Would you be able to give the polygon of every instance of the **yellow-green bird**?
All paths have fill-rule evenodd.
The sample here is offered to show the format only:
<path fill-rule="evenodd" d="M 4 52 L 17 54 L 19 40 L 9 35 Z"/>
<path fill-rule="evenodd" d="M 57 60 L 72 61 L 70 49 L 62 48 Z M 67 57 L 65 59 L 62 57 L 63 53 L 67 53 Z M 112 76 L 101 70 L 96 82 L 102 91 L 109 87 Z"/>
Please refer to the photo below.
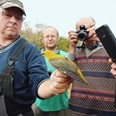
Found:
<path fill-rule="evenodd" d="M 42 53 L 46 58 L 47 58 L 49 62 L 52 66 L 60 71 L 65 74 L 71 77 L 71 78 L 81 82 L 89 86 L 89 85 L 83 75 L 80 69 L 77 64 L 72 61 L 69 59 L 60 55 L 54 53 L 54 52 L 47 50 Z"/>

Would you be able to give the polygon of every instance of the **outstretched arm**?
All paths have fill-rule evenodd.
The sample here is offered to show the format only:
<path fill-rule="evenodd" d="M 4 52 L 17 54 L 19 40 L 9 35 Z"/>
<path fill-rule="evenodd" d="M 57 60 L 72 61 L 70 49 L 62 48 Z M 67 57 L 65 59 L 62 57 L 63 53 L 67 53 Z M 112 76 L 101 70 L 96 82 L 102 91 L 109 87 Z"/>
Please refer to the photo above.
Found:
<path fill-rule="evenodd" d="M 43 82 L 38 89 L 38 95 L 43 98 L 47 98 L 51 97 L 55 95 L 58 95 L 63 93 L 69 88 L 70 84 L 72 81 L 70 77 L 68 77 L 59 71 L 57 70 L 54 72 L 53 72 L 49 80 Z"/>

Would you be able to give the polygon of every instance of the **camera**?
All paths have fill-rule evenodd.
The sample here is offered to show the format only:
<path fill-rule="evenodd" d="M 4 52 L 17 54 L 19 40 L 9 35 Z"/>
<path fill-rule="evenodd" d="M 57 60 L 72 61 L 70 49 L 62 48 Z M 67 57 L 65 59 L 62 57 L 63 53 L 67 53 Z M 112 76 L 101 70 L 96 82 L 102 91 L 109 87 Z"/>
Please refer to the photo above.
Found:
<path fill-rule="evenodd" d="M 78 39 L 81 41 L 83 41 L 87 39 L 88 37 L 88 32 L 86 30 L 85 25 L 82 25 L 81 24 L 80 29 L 81 30 L 77 31 L 78 35 Z"/>
<path fill-rule="evenodd" d="M 116 47 L 116 38 L 109 26 L 106 24 L 103 25 L 96 29 L 96 33 L 100 40 L 102 44 L 111 58 L 113 62 L 115 62 L 116 64 L 116 51 L 115 53 Z"/>

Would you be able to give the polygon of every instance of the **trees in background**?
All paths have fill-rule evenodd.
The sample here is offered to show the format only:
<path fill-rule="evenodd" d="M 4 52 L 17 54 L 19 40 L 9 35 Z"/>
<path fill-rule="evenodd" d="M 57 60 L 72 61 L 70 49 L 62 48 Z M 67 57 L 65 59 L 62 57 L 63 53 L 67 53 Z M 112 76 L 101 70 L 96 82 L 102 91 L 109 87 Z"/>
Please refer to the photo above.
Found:
<path fill-rule="evenodd" d="M 46 25 L 42 24 L 36 24 L 35 26 L 35 30 L 33 30 L 29 24 L 25 22 L 24 21 L 24 26 L 21 32 L 21 36 L 22 36 L 28 40 L 30 42 L 34 44 L 40 48 L 41 50 L 43 47 L 43 43 L 42 45 L 41 39 L 42 35 L 41 32 Z M 62 36 L 60 36 L 59 39 L 58 47 L 62 50 L 67 52 L 68 51 L 69 45 L 67 38 L 66 38 Z"/>

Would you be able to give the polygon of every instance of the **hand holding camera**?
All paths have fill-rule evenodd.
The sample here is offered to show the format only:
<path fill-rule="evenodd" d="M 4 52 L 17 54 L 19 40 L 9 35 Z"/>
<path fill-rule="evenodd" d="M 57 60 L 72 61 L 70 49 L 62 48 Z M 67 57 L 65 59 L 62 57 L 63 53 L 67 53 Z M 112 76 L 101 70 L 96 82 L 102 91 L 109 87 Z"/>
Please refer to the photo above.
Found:
<path fill-rule="evenodd" d="M 78 40 L 83 41 L 85 41 L 88 37 L 88 32 L 86 30 L 85 25 L 81 25 L 79 31 L 75 32 L 76 31 L 72 31 L 68 32 L 69 37 L 68 35 L 68 37 L 70 45 L 69 50 L 72 54 L 75 50 L 77 45 Z"/>
<path fill-rule="evenodd" d="M 95 27 L 96 26 L 92 25 L 88 28 L 85 27 L 85 25 L 81 25 L 80 28 L 80 30 L 76 32 L 78 34 L 77 38 L 78 36 L 78 40 L 83 41 L 84 41 L 90 38 L 94 35 L 95 35 L 94 37 L 96 37 L 96 36 Z"/>
<path fill-rule="evenodd" d="M 78 34 L 74 31 L 69 31 L 68 33 L 69 47 L 69 51 L 70 53 L 74 53 L 75 51 L 78 40 L 77 37 Z"/>

